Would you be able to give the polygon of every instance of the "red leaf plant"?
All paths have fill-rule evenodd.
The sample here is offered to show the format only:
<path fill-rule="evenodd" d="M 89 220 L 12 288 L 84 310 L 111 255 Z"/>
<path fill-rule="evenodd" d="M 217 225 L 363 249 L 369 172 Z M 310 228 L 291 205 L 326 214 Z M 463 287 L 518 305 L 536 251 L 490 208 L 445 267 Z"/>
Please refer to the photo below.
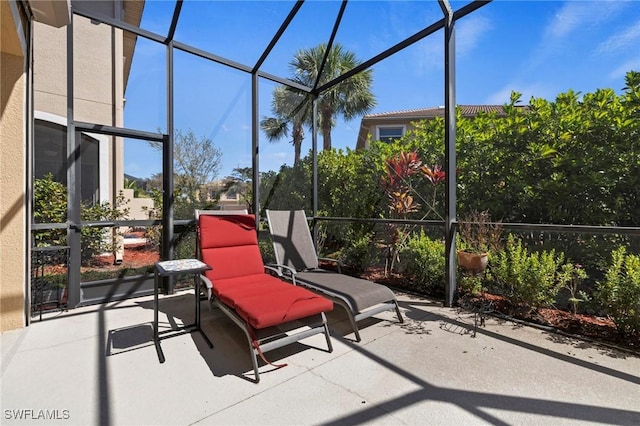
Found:
<path fill-rule="evenodd" d="M 425 219 L 432 211 L 439 219 L 443 219 L 436 209 L 437 185 L 446 179 L 446 174 L 439 165 L 435 165 L 431 168 L 423 164 L 417 152 L 412 152 L 402 152 L 386 160 L 386 172 L 382 179 L 382 186 L 388 197 L 388 208 L 392 218 L 401 219 L 408 219 L 409 214 L 420 211 L 422 205 L 415 199 L 417 198 L 425 205 L 427 210 L 421 219 Z M 399 254 L 409 235 L 410 224 L 390 224 L 391 237 L 387 249 L 387 259 L 385 267 L 385 275 L 393 270 L 395 265 L 399 260 Z M 412 181 L 415 176 L 429 180 L 434 189 L 432 199 L 428 200 L 416 191 Z"/>

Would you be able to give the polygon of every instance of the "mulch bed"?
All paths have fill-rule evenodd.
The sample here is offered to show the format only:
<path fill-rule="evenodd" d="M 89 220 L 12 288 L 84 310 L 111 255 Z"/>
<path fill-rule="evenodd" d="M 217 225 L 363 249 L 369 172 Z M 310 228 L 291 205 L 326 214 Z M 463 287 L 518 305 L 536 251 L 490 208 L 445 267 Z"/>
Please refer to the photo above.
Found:
<path fill-rule="evenodd" d="M 485 293 L 476 297 L 476 302 L 491 301 L 494 312 L 528 323 L 549 327 L 563 333 L 577 337 L 630 350 L 640 355 L 640 335 L 634 336 L 624 336 L 619 333 L 613 321 L 609 318 L 570 312 L 564 310 L 551 308 L 527 309 L 511 306 L 502 296 Z M 415 291 L 420 291 L 409 283 L 405 277 L 399 274 L 390 274 L 386 277 L 382 267 L 373 267 L 358 275 L 364 278 L 402 290 Z M 429 295 L 442 299 L 444 295 Z"/>

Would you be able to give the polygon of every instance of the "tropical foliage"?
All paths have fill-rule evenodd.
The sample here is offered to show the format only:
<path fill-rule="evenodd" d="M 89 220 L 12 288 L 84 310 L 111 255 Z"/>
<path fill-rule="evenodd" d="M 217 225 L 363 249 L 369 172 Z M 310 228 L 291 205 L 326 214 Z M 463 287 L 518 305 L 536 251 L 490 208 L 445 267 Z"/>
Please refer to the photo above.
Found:
<path fill-rule="evenodd" d="M 431 168 L 423 164 L 417 152 L 402 152 L 385 160 L 386 172 L 381 179 L 381 186 L 387 196 L 390 217 L 396 219 L 408 219 L 411 213 L 419 212 L 423 207 L 425 212 L 421 219 L 427 219 L 432 212 L 441 221 L 443 217 L 436 208 L 438 184 L 446 179 L 446 175 L 438 165 Z M 400 254 L 406 243 L 410 233 L 411 225 L 404 223 L 393 223 L 388 225 L 389 234 L 385 267 L 385 274 L 394 270 L 396 263 L 400 262 Z M 427 180 L 433 187 L 432 199 L 428 200 L 416 187 L 419 186 L 421 180 Z"/>
<path fill-rule="evenodd" d="M 249 166 L 245 168 L 234 168 L 232 174 L 224 178 L 222 184 L 222 192 L 229 194 L 235 194 L 239 197 L 239 201 L 246 206 L 248 212 L 252 212 L 253 204 L 252 177 L 252 170 Z"/>
<path fill-rule="evenodd" d="M 423 230 L 411 236 L 402 251 L 403 259 L 403 272 L 407 274 L 414 287 L 420 290 L 435 293 L 441 292 L 443 287 L 445 272 L 445 246 L 443 240 L 430 238 Z"/>
<path fill-rule="evenodd" d="M 481 254 L 499 250 L 502 246 L 502 224 L 499 222 L 493 222 L 487 211 L 479 212 L 473 211 L 466 214 L 459 223 L 458 229 L 459 241 L 459 249 L 472 253 Z"/>
<path fill-rule="evenodd" d="M 566 286 L 570 278 L 567 274 L 562 273 L 562 267 L 565 263 L 565 258 L 562 252 L 557 253 L 553 249 L 549 251 L 535 251 L 531 252 L 524 246 L 521 240 L 509 235 L 506 244 L 505 249 L 494 254 L 492 258 L 491 279 L 497 283 L 502 293 L 515 305 L 522 305 L 535 308 L 549 306 L 554 302 L 559 291 Z"/>
<path fill-rule="evenodd" d="M 640 80 L 640 73 L 629 72 L 621 94 L 606 88 L 583 94 L 570 91 L 559 94 L 555 100 L 533 98 L 523 107 L 519 93 L 513 93 L 502 114 L 481 114 L 473 119 L 457 115 L 457 174 L 458 217 L 472 218 L 479 213 L 487 226 L 499 222 L 639 226 L 640 214 Z M 392 143 L 372 141 L 368 150 L 324 151 L 318 154 L 318 210 L 321 215 L 346 218 L 437 219 L 444 217 L 444 194 L 434 190 L 444 159 L 444 124 L 441 118 L 414 123 L 416 128 Z M 609 254 L 623 244 L 631 254 L 640 252 L 640 240 L 622 235 L 605 235 L 539 232 L 513 235 L 512 241 L 490 241 L 494 248 L 487 277 L 470 279 L 467 288 L 478 289 L 490 287 L 510 296 L 513 303 L 539 307 L 563 300 L 574 311 L 601 312 L 604 305 L 609 313 L 623 318 L 629 308 L 618 310 L 613 303 L 605 302 L 605 294 L 627 294 L 620 291 L 607 292 L 604 277 L 612 263 Z M 260 203 L 263 208 L 302 208 L 311 212 L 313 197 L 311 182 L 313 163 L 310 155 L 294 166 L 263 174 L 260 183 Z M 351 246 L 358 247 L 365 237 L 371 239 L 371 248 L 378 250 L 379 262 L 384 260 L 382 248 L 388 241 L 388 229 L 365 222 L 330 222 L 321 222 L 326 232 L 325 250 Z M 411 273 L 415 277 L 425 277 L 417 263 L 432 256 L 426 250 L 439 251 L 408 228 L 408 243 L 399 248 L 403 258 L 398 270 Z M 619 280 L 621 286 L 633 288 L 626 278 Z M 424 165 L 429 165 L 430 174 L 419 172 Z M 594 292 L 596 282 L 601 282 L 599 293 Z M 637 296 L 632 295 L 624 300 L 638 301 Z"/>

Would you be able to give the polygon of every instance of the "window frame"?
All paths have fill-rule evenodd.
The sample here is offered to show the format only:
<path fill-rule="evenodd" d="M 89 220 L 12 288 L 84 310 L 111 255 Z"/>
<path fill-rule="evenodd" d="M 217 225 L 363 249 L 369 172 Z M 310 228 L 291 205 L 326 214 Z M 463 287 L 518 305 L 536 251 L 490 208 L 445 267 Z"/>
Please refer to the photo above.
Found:
<path fill-rule="evenodd" d="M 389 143 L 396 139 L 400 138 L 406 134 L 406 124 L 395 124 L 393 125 L 376 125 L 376 140 L 383 141 L 381 142 Z M 400 129 L 401 133 L 398 137 L 389 136 L 381 137 L 381 129 Z"/>

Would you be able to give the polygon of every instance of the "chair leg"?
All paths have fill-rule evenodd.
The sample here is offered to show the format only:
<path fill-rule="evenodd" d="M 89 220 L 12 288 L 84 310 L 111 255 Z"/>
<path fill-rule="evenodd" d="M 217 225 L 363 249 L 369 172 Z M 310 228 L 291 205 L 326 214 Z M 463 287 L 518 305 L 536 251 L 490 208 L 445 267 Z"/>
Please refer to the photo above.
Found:
<path fill-rule="evenodd" d="M 324 311 L 320 314 L 322 315 L 324 331 L 328 349 L 328 352 L 333 352 L 333 349 L 331 341 L 329 332 L 328 325 Z"/>
<path fill-rule="evenodd" d="M 394 300 L 395 308 L 396 312 L 398 317 L 399 323 L 404 323 L 404 320 L 398 305 L 397 300 Z"/>
<path fill-rule="evenodd" d="M 360 334 L 356 322 L 354 315 L 349 305 L 342 300 L 338 298 L 334 300 L 334 304 L 335 303 L 341 306 L 345 311 L 348 317 L 350 322 L 357 342 L 360 342 L 361 340 Z"/>
<path fill-rule="evenodd" d="M 248 340 L 248 343 L 254 371 L 255 379 L 255 383 L 259 383 L 260 379 L 258 368 L 258 364 L 257 360 L 256 351 L 255 351 L 251 337 L 247 334 L 246 336 Z"/>
<path fill-rule="evenodd" d="M 357 342 L 360 342 L 361 340 L 360 334 L 354 317 L 352 313 L 347 308 L 347 313 L 352 326 L 353 331 Z"/>

